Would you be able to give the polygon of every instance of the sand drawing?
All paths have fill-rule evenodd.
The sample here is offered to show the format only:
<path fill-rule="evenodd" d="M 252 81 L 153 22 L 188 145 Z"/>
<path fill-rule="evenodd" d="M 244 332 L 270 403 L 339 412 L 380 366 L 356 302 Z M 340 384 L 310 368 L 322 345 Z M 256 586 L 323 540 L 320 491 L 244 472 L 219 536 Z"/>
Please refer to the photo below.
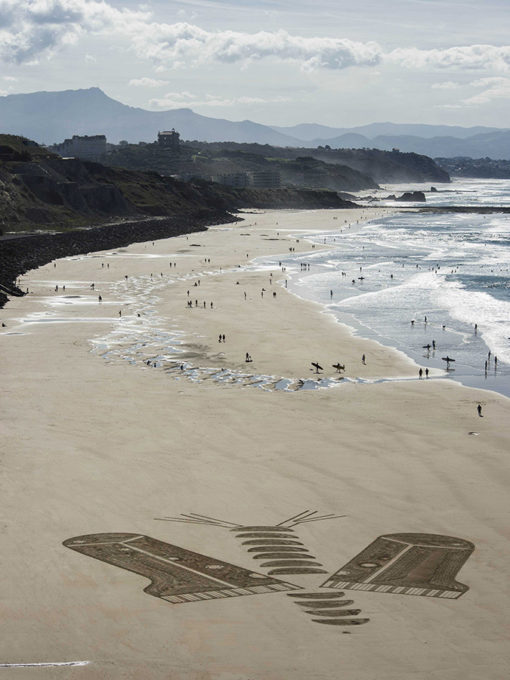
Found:
<path fill-rule="evenodd" d="M 458 538 L 440 535 L 416 533 L 400 533 L 380 536 L 334 574 L 326 580 L 321 587 L 379 592 L 451 599 L 457 599 L 470 588 L 456 581 L 455 577 L 475 548 L 474 543 Z"/>
<path fill-rule="evenodd" d="M 143 589 L 146 593 L 165 600 L 173 604 L 294 590 L 299 590 L 301 587 L 255 572 L 143 535 L 131 533 L 103 533 L 75 537 L 64 541 L 63 545 L 71 549 L 94 558 L 144 576 L 152 582 Z"/>
<path fill-rule="evenodd" d="M 216 526 L 233 532 L 250 555 L 267 574 L 256 572 L 140 534 L 132 533 L 106 533 L 78 536 L 64 541 L 63 545 L 75 551 L 146 577 L 151 582 L 143 591 L 174 604 L 249 595 L 290 591 L 286 593 L 304 613 L 308 614 L 315 623 L 342 627 L 363 625 L 371 619 L 360 617 L 361 611 L 340 589 L 457 599 L 470 588 L 454 579 L 474 549 L 474 544 L 463 539 L 447 536 L 417 533 L 386 534 L 379 537 L 319 586 L 320 590 L 310 591 L 310 576 L 328 573 L 299 539 L 292 528 L 300 524 L 340 517 L 332 514 L 319 516 L 315 511 L 304 511 L 276 525 L 242 525 L 194 513 L 160 519 L 167 521 Z M 274 577 L 291 575 L 305 579 L 303 587 Z"/>
<path fill-rule="evenodd" d="M 302 592 L 293 594 L 294 600 L 307 614 L 311 615 L 314 622 L 328 625 L 345 626 L 352 626 L 365 624 L 370 620 L 367 618 L 359 618 L 360 609 L 350 609 L 346 608 L 353 604 L 353 600 L 343 599 L 344 592 Z"/>
<path fill-rule="evenodd" d="M 234 533 L 250 556 L 259 562 L 258 567 L 266 569 L 269 576 L 285 576 L 292 575 L 297 577 L 328 573 L 317 559 L 305 546 L 294 531 L 294 527 L 307 523 L 343 517 L 335 514 L 318 515 L 316 511 L 305 510 L 275 525 L 242 525 L 195 513 L 182 514 L 178 517 L 156 518 L 165 521 L 209 525 L 227 529 Z M 361 609 L 343 609 L 346 605 L 354 604 L 352 600 L 339 601 L 344 593 L 323 593 L 307 593 L 302 595 L 304 600 L 296 600 L 301 610 L 312 616 L 312 620 L 319 623 L 344 626 L 359 625 L 368 622 L 368 618 L 356 618 Z M 323 598 L 330 598 L 331 602 L 326 603 Z"/>
<path fill-rule="evenodd" d="M 323 566 L 314 556 L 310 554 L 293 529 L 297 525 L 315 521 L 321 521 L 343 517 L 338 515 L 330 514 L 319 516 L 316 511 L 306 510 L 276 525 L 242 525 L 194 513 L 182 514 L 177 517 L 156 518 L 163 521 L 180 522 L 195 524 L 203 524 L 225 528 L 236 534 L 247 551 L 255 560 L 266 560 L 259 565 L 270 569 L 267 574 L 272 575 L 326 574 Z"/>

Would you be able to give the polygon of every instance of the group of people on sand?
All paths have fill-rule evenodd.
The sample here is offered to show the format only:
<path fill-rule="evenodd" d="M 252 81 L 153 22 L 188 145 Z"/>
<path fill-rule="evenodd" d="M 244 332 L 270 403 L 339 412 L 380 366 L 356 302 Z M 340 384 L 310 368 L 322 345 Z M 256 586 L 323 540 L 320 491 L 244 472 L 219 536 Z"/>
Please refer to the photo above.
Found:
<path fill-rule="evenodd" d="M 195 299 L 195 303 L 193 306 L 193 301 L 188 299 L 187 303 L 187 307 L 189 308 L 198 307 L 202 307 L 203 309 L 207 308 L 207 304 L 206 301 L 203 301 L 202 305 L 199 305 L 199 303 L 197 299 Z M 209 305 L 211 310 L 212 308 L 213 310 L 213 302 L 211 301 Z"/>

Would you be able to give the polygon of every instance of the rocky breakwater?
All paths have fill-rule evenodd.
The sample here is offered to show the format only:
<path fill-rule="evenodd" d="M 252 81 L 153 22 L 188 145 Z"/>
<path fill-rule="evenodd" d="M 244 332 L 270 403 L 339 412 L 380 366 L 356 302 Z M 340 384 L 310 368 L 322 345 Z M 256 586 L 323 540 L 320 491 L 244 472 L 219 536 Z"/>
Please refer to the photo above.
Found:
<path fill-rule="evenodd" d="M 19 276 L 30 270 L 44 265 L 56 259 L 91 252 L 123 247 L 135 242 L 161 239 L 204 230 L 210 225 L 235 221 L 235 217 L 219 209 L 217 212 L 205 211 L 199 214 L 169 217 L 151 218 L 132 221 L 124 221 L 103 226 L 57 233 L 16 235 L 0 237 L 0 308 L 6 303 L 9 295 L 20 296 L 26 293 L 16 286 L 16 281 Z"/>

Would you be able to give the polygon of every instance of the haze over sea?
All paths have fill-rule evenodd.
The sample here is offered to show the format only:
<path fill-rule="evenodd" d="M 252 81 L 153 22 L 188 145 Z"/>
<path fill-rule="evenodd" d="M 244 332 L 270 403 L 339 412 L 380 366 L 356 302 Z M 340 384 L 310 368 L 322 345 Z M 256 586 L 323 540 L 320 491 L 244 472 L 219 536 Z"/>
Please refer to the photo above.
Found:
<path fill-rule="evenodd" d="M 490 389 L 510 397 L 510 215 L 503 213 L 423 214 L 407 212 L 352 228 L 340 235 L 341 225 L 334 231 L 299 233 L 314 243 L 332 245 L 331 249 L 285 257 L 289 290 L 304 298 L 320 303 L 341 322 L 349 325 L 360 335 L 400 349 L 423 367 L 446 369 L 446 363 L 441 357 L 455 358 L 448 375 L 466 385 Z M 437 193 L 427 193 L 427 205 L 510 206 L 510 180 L 469 180 L 459 179 L 448 185 L 441 185 Z M 382 196 L 401 188 L 393 185 L 390 190 L 380 191 Z M 424 185 L 406 186 L 401 189 L 424 189 Z M 426 349 L 435 340 L 436 351 Z M 487 372 L 484 367 L 490 350 Z M 393 205 L 391 201 L 382 204 Z"/>

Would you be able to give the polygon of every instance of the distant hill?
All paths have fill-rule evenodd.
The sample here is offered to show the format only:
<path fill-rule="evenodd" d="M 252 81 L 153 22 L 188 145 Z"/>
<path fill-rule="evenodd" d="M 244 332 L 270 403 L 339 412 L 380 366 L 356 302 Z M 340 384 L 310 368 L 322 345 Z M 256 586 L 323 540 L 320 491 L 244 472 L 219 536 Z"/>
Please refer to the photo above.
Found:
<path fill-rule="evenodd" d="M 7 95 L 0 98 L 0 132 L 28 137 L 40 143 L 49 144 L 60 142 L 74 134 L 83 135 L 105 134 L 109 142 L 116 143 L 122 140 L 133 142 L 143 141 L 150 142 L 156 139 L 158 131 L 174 128 L 179 131 L 183 139 L 207 141 L 227 141 L 268 143 L 281 146 L 294 145 L 299 142 L 266 126 L 249 121 L 235 122 L 202 116 L 186 108 L 167 111 L 155 112 L 125 105 L 109 97 L 99 88 L 94 87 L 87 89 Z"/>
<path fill-rule="evenodd" d="M 461 139 L 465 139 L 476 135 L 500 131 L 502 129 L 482 126 L 469 127 L 419 124 L 397 124 L 389 122 L 382 122 L 348 128 L 337 128 L 314 124 L 301 124 L 289 127 L 283 127 L 273 126 L 273 129 L 283 134 L 305 141 L 327 140 L 347 134 L 358 134 L 372 140 L 380 136 L 413 136 L 427 139 L 440 136 L 456 137 Z"/>
<path fill-rule="evenodd" d="M 483 158 L 475 159 L 464 157 L 456 157 L 452 158 L 435 158 L 437 164 L 453 176 L 460 177 L 484 178 L 505 179 L 510 179 L 510 160 L 495 160 L 488 158 Z"/>
<path fill-rule="evenodd" d="M 446 183 L 451 181 L 448 173 L 427 156 L 411 152 L 405 153 L 398 151 L 387 151 L 376 149 L 363 149 L 342 148 L 340 149 L 317 149 L 312 152 L 314 157 L 327 163 L 339 163 L 347 166 L 361 173 L 368 174 L 378 183 L 430 182 L 437 182 Z"/>
<path fill-rule="evenodd" d="M 386 183 L 417 182 L 450 182 L 449 174 L 443 170 L 430 158 L 419 154 L 394 151 L 385 151 L 373 149 L 279 148 L 256 144 L 236 144 L 230 143 L 194 145 L 201 149 L 209 156 L 227 156 L 231 158 L 262 157 L 261 161 L 277 162 L 283 174 L 285 173 L 285 165 L 282 161 L 287 161 L 287 166 L 292 161 L 302 165 L 302 171 L 311 170 L 309 158 L 321 161 L 325 164 L 335 166 L 342 172 L 349 168 L 360 174 L 351 177 L 355 182 L 363 178 L 369 182 Z M 372 188 L 369 184 L 364 188 Z M 354 188 L 345 190 L 358 190 Z"/>
<path fill-rule="evenodd" d="M 316 146 L 329 146 L 333 148 L 375 148 L 383 150 L 391 150 L 395 148 L 403 152 L 413 152 L 432 157 L 453 157 L 464 156 L 473 158 L 488 157 L 496 159 L 510 159 L 510 129 L 475 135 L 464 139 L 454 137 L 434 137 L 426 139 L 421 137 L 409 135 L 400 135 L 391 136 L 385 135 L 377 136 L 372 139 L 356 134 L 345 134 L 335 138 L 314 140 Z"/>
<path fill-rule="evenodd" d="M 317 188 L 343 192 L 354 192 L 359 190 L 376 188 L 377 183 L 426 182 L 450 182 L 449 175 L 428 157 L 412 153 L 391 152 L 371 149 L 332 149 L 279 147 L 266 145 L 226 142 L 218 143 L 192 142 L 182 144 L 178 158 L 169 154 L 157 144 L 139 145 L 119 145 L 111 149 L 104 162 L 110 165 L 140 170 L 153 170 L 163 175 L 180 174 L 203 178 L 240 173 L 250 174 L 262 171 L 273 171 L 279 174 L 282 185 L 307 188 Z"/>
<path fill-rule="evenodd" d="M 200 115 L 186 108 L 163 111 L 151 111 L 126 105 L 109 97 L 98 87 L 85 89 L 8 95 L 0 97 L 0 132 L 24 136 L 45 144 L 57 143 L 75 135 L 105 134 L 109 142 L 114 143 L 124 140 L 133 143 L 155 141 L 158 131 L 176 128 L 183 140 L 213 142 L 259 143 L 279 147 L 305 147 L 330 146 L 334 148 L 372 148 L 384 150 L 398 149 L 404 152 L 413 152 L 434 157 L 470 156 L 476 158 L 488 156 L 493 158 L 510 159 L 510 130 L 484 127 L 470 127 L 411 124 L 378 123 L 350 128 L 337 128 L 310 123 L 287 127 L 273 127 L 246 120 L 237 122 Z"/>
<path fill-rule="evenodd" d="M 277 173 L 283 186 L 350 192 L 365 189 L 377 188 L 377 183 L 367 174 L 338 163 L 329 163 L 313 158 L 309 149 L 306 156 L 300 157 L 300 150 L 255 144 L 242 144 L 231 142 L 193 142 L 180 144 L 178 159 L 157 144 L 131 145 L 124 144 L 113 147 L 104 159 L 104 164 L 136 170 L 155 171 L 163 175 L 176 175 L 213 179 L 224 181 L 221 177 L 243 174 L 247 182 L 254 173 L 267 172 Z"/>

